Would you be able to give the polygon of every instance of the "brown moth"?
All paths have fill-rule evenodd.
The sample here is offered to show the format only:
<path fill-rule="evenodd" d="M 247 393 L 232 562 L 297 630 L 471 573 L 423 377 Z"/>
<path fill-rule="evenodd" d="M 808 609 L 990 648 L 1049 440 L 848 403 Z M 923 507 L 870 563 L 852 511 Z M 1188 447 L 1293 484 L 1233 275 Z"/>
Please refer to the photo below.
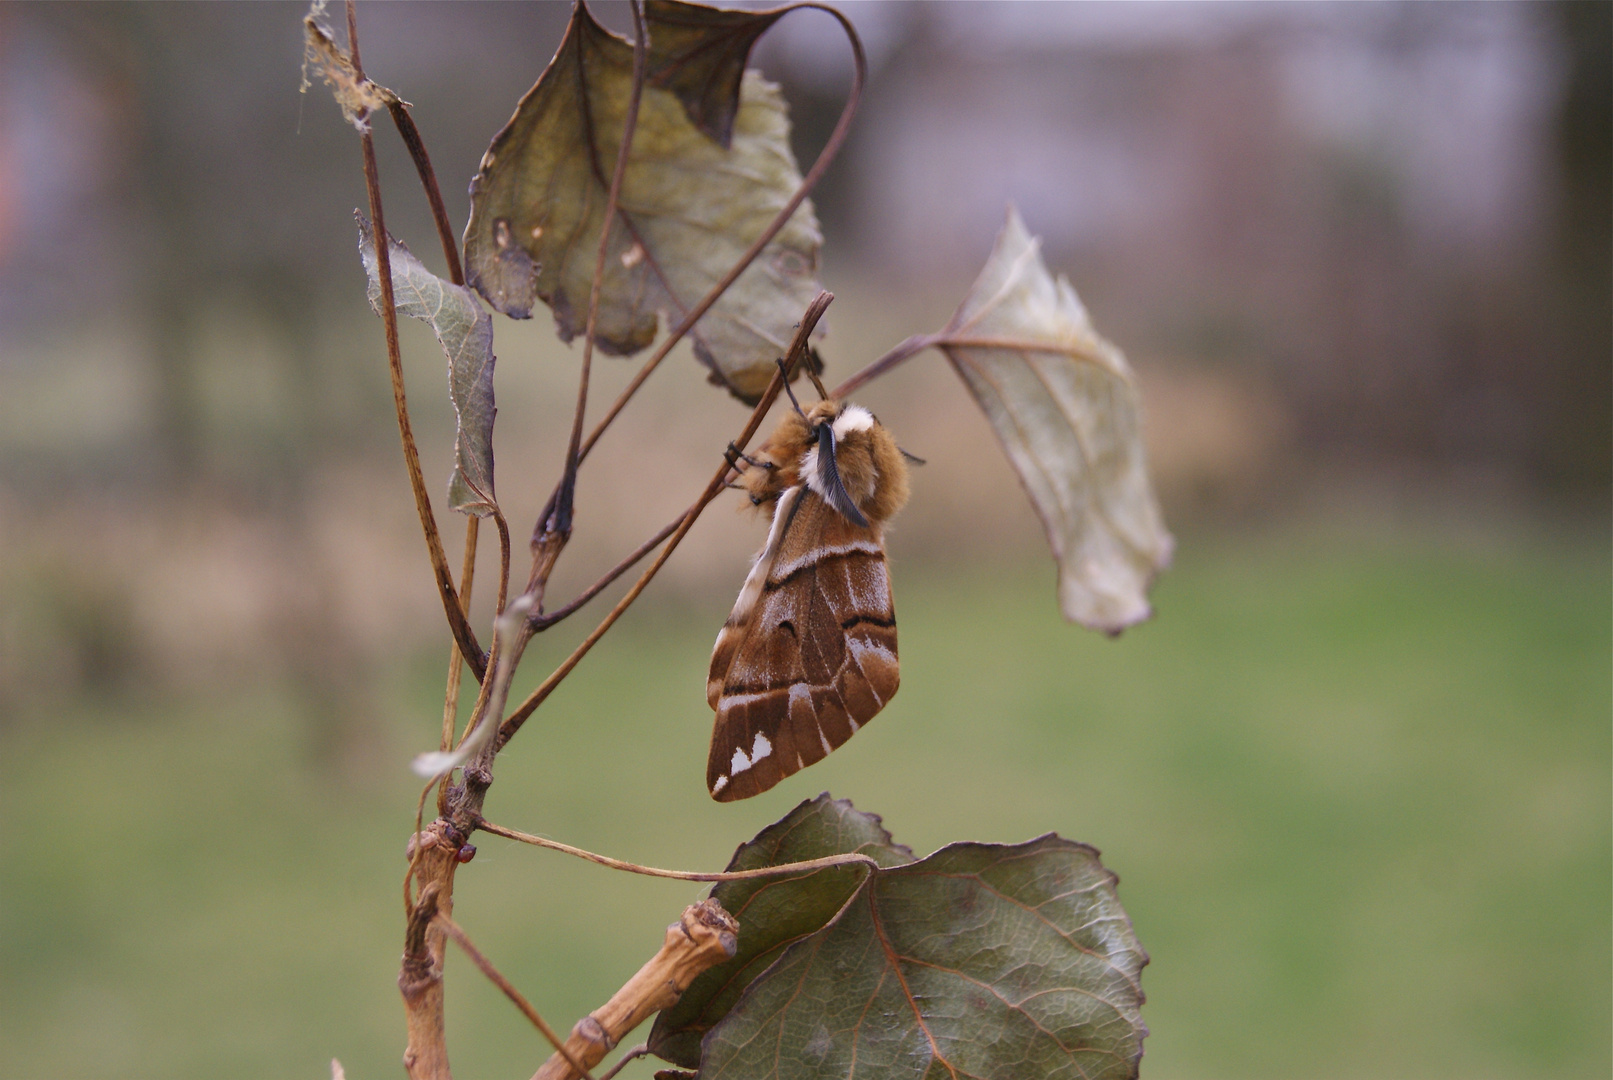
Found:
<path fill-rule="evenodd" d="M 899 684 L 896 627 L 883 538 L 883 525 L 906 504 L 909 488 L 907 464 L 893 437 L 865 408 L 826 398 L 807 410 L 788 413 L 739 478 L 755 504 L 774 504 L 769 535 L 715 644 L 708 681 L 708 703 L 717 711 L 708 761 L 708 790 L 721 802 L 755 796 L 840 747 L 893 697 Z"/>

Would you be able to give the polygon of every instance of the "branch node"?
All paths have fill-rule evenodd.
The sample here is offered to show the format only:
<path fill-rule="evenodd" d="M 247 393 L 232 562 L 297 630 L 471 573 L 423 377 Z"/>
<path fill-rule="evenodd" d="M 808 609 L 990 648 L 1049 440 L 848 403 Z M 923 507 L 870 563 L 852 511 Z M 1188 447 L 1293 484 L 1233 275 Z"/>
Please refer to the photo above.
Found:
<path fill-rule="evenodd" d="M 573 1029 L 574 1035 L 595 1044 L 602 1045 L 607 1052 L 617 1045 L 616 1040 L 612 1038 L 600 1022 L 590 1014 L 577 1022 Z"/>

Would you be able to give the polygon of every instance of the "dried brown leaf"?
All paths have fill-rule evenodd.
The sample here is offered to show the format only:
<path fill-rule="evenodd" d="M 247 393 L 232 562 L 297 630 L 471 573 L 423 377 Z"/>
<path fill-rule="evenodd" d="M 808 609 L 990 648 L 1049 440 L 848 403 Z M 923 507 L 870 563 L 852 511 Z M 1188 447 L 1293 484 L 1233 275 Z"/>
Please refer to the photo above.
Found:
<path fill-rule="evenodd" d="M 778 15 L 734 12 L 660 0 L 647 6 L 650 46 L 648 75 L 604 269 L 595 342 L 607 353 L 629 356 L 653 342 L 662 318 L 676 320 L 718 283 L 791 198 L 802 181 L 790 147 L 787 110 L 778 88 L 743 66 L 751 43 Z M 567 341 L 584 331 L 610 173 L 631 90 L 632 47 L 605 29 L 579 4 L 556 56 L 491 145 L 471 186 L 472 212 L 464 242 L 469 282 L 497 309 L 516 318 L 528 317 L 537 299 L 550 304 L 560 336 Z M 803 203 L 753 263 L 695 326 L 691 335 L 696 353 L 737 395 L 753 400 L 765 387 L 802 311 L 821 288 L 817 275 L 821 236 L 810 203 Z"/>

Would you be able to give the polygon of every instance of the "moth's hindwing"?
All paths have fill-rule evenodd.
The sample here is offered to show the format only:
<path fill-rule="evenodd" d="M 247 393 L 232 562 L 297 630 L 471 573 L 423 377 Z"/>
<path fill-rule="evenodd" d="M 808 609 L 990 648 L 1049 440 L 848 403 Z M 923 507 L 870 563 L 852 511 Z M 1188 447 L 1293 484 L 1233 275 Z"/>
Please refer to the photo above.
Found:
<path fill-rule="evenodd" d="M 899 684 L 896 626 L 886 558 L 879 526 L 853 525 L 804 485 L 789 489 L 779 500 L 769 538 L 714 649 L 707 694 L 717 713 L 708 764 L 708 787 L 715 799 L 729 801 L 757 795 L 842 745 L 892 698 Z"/>

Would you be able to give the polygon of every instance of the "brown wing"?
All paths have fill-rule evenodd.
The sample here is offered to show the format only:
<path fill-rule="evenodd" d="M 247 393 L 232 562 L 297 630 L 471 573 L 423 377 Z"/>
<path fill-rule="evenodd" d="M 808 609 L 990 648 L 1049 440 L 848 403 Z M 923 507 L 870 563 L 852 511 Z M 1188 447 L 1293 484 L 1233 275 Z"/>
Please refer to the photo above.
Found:
<path fill-rule="evenodd" d="M 896 627 L 885 555 L 880 528 L 854 526 L 803 485 L 782 495 L 768 540 L 715 647 L 708 684 L 708 699 L 717 712 L 708 763 L 708 787 L 714 798 L 725 802 L 759 794 L 843 744 L 893 697 L 899 684 Z"/>

